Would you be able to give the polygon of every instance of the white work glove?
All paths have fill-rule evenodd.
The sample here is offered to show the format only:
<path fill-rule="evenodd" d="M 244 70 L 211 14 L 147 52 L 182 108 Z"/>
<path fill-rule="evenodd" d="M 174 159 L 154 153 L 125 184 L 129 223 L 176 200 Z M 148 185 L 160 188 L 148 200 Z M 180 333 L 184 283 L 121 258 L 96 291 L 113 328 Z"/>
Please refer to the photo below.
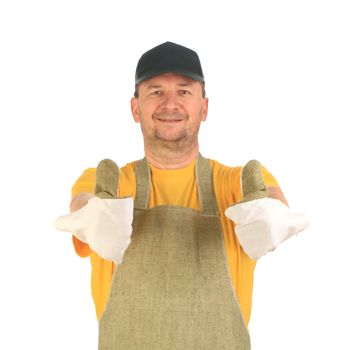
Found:
<path fill-rule="evenodd" d="M 59 217 L 54 224 L 57 229 L 70 232 L 80 240 L 88 244 L 92 250 L 105 260 L 113 261 L 118 265 L 122 263 L 123 256 L 131 240 L 134 202 L 133 198 L 116 198 L 116 194 L 118 186 L 119 168 L 113 161 L 106 159 L 99 163 L 96 172 L 96 183 L 95 190 L 96 196 L 91 198 L 85 206 L 71 214 Z"/>
<path fill-rule="evenodd" d="M 289 208 L 279 200 L 270 198 L 262 198 L 235 205 L 227 209 L 225 213 L 228 218 L 236 223 L 235 232 L 240 244 L 247 255 L 252 259 L 257 259 L 264 255 L 268 252 L 273 250 L 284 241 L 304 230 L 309 224 L 308 218 L 304 215 L 291 212 Z"/>
<path fill-rule="evenodd" d="M 103 199 L 96 197 L 92 197 L 84 207 L 70 214 L 59 217 L 55 223 L 55 227 L 59 230 L 71 232 L 76 237 L 83 242 L 88 244 L 93 251 L 106 260 L 114 261 L 117 265 L 121 264 L 125 251 L 129 245 L 132 232 L 133 210 L 134 203 L 133 198 L 115 199 Z"/>
<path fill-rule="evenodd" d="M 267 191 L 260 170 L 260 163 L 254 160 L 247 163 L 242 172 L 242 186 L 244 199 L 240 202 L 230 207 L 225 211 L 225 215 L 235 223 L 235 232 L 240 244 L 247 255 L 252 259 L 257 259 L 276 248 L 279 244 L 302 231 L 310 224 L 307 216 L 303 214 L 294 213 L 284 204 L 279 200 L 266 197 Z"/>

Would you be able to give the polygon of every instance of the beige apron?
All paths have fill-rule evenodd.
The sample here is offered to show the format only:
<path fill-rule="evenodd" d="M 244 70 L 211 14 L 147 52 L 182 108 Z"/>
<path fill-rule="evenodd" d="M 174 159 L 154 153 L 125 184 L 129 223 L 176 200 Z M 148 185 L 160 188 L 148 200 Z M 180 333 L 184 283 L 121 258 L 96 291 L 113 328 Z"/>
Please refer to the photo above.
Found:
<path fill-rule="evenodd" d="M 127 250 L 122 263 L 117 269 L 114 275 L 107 305 L 99 324 L 99 350 L 223 350 L 243 350 L 250 349 L 250 341 L 248 332 L 244 324 L 229 274 L 220 220 L 214 193 L 211 169 L 208 160 L 199 155 L 196 166 L 196 173 L 201 211 L 177 206 L 159 206 L 148 209 L 150 182 L 150 169 L 146 159 L 139 161 L 136 172 L 137 188 L 134 213 L 132 241 Z"/>

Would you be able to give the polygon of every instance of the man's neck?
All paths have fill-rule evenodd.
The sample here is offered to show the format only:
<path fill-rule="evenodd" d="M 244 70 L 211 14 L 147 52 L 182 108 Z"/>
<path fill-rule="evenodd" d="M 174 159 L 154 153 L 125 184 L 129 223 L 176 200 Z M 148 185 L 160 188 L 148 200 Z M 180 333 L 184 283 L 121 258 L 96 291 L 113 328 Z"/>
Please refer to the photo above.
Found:
<path fill-rule="evenodd" d="M 177 169 L 185 167 L 195 160 L 198 155 L 199 151 L 199 146 L 197 142 L 193 147 L 182 149 L 173 149 L 169 147 L 150 147 L 145 145 L 145 155 L 150 164 L 160 169 Z"/>

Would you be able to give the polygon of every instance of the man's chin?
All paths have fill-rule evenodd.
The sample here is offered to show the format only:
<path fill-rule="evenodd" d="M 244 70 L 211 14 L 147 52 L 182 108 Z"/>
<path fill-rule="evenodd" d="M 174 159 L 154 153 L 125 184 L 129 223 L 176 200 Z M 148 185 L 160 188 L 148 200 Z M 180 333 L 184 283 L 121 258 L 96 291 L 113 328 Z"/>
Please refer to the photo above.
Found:
<path fill-rule="evenodd" d="M 184 133 L 180 134 L 172 134 L 174 135 L 166 134 L 156 133 L 155 135 L 155 139 L 162 142 L 166 142 L 171 143 L 180 142 L 186 138 L 188 136 Z"/>

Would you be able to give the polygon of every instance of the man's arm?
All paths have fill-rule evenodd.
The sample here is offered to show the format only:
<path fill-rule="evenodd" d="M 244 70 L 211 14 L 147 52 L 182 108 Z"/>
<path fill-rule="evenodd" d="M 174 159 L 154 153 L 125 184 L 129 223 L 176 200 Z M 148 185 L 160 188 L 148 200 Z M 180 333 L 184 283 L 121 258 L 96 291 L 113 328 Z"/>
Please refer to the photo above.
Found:
<path fill-rule="evenodd" d="M 280 201 L 283 203 L 288 207 L 289 207 L 288 203 L 280 187 L 278 186 L 267 186 L 268 195 L 267 195 L 269 198 L 281 200 Z"/>
<path fill-rule="evenodd" d="M 73 212 L 80 209 L 85 206 L 88 202 L 90 198 L 94 197 L 94 195 L 90 193 L 82 192 L 73 197 L 70 203 L 70 212 Z"/>

